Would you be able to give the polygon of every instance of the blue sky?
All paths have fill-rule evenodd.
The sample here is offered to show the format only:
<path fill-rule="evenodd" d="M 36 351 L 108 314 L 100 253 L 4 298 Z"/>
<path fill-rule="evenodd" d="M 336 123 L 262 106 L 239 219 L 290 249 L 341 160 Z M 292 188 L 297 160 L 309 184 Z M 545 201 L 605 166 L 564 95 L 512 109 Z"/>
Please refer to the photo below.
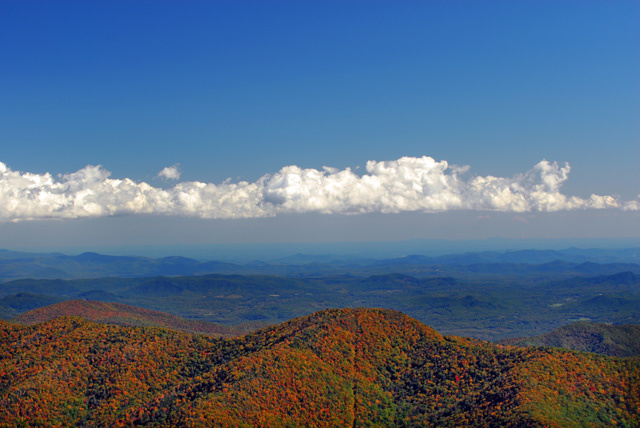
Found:
<path fill-rule="evenodd" d="M 640 5 L 637 1 L 329 2 L 173 2 L 157 1 L 35 2 L 2 1 L 0 9 L 0 160 L 4 165 L 0 242 L 1 247 L 50 246 L 81 230 L 87 244 L 149 244 L 342 240 L 430 238 L 473 239 L 496 236 L 523 237 L 639 237 L 640 147 Z M 444 181 L 445 185 L 412 192 L 414 185 Z M 243 188 L 221 188 L 226 183 L 249 183 Z M 130 179 L 129 188 L 106 180 Z M 468 170 L 452 171 L 451 165 L 469 166 Z M 138 206 L 141 195 L 153 202 Z M 365 175 L 380 181 L 370 187 Z M 184 200 L 195 192 L 198 203 Z M 214 185 L 202 190 L 194 182 Z M 489 176 L 503 181 L 486 184 Z M 154 193 L 140 188 L 146 182 Z M 325 199 L 309 200 L 320 193 Z"/>

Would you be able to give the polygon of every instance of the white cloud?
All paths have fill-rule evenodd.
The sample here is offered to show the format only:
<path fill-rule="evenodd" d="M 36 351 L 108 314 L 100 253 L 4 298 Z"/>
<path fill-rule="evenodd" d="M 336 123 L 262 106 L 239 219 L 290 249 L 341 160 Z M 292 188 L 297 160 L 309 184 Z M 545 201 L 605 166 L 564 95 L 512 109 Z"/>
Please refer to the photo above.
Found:
<path fill-rule="evenodd" d="M 255 182 L 232 182 L 228 180 L 222 183 L 182 182 L 169 189 L 163 189 L 129 179 L 111 179 L 110 172 L 99 166 L 88 166 L 76 172 L 55 178 L 50 174 L 36 174 L 13 171 L 0 161 L 0 221 L 14 221 L 44 218 L 74 218 L 140 214 L 187 216 L 206 218 L 249 218 L 275 216 L 281 213 L 319 212 L 328 214 L 393 213 L 412 211 L 430 213 L 457 210 L 499 211 L 516 213 L 584 209 L 605 209 L 640 210 L 640 201 L 622 202 L 612 196 L 593 195 L 587 199 L 562 194 L 559 190 L 571 171 L 568 163 L 561 166 L 544 160 L 525 173 L 510 177 L 476 176 L 465 180 L 461 176 L 467 173 L 468 167 L 451 166 L 444 160 L 439 162 L 427 156 L 419 158 L 405 157 L 391 161 L 367 161 L 365 174 L 359 175 L 349 168 L 342 170 L 326 167 L 319 170 L 288 166 L 271 175 L 265 175 Z M 179 180 L 180 172 L 175 165 L 162 170 L 157 176 L 169 179 Z"/>
<path fill-rule="evenodd" d="M 179 180 L 181 175 L 181 173 L 178 167 L 180 165 L 176 164 L 175 165 L 168 167 L 166 167 L 160 171 L 157 175 L 157 177 L 162 178 L 169 180 Z"/>

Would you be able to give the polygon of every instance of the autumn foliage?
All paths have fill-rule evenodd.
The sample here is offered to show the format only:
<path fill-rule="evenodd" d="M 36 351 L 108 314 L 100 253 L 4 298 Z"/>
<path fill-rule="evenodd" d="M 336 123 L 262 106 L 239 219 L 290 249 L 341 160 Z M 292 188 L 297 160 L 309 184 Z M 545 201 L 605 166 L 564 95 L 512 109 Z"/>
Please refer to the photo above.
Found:
<path fill-rule="evenodd" d="M 76 317 L 63 317 L 28 327 L 0 322 L 0 426 L 197 427 L 369 427 L 448 427 L 472 426 L 541 427 L 638 426 L 640 422 L 640 361 L 541 348 L 517 348 L 455 337 L 447 337 L 396 311 L 367 309 L 327 310 L 237 338 L 218 338 L 147 327 L 127 327 L 95 323 Z"/>

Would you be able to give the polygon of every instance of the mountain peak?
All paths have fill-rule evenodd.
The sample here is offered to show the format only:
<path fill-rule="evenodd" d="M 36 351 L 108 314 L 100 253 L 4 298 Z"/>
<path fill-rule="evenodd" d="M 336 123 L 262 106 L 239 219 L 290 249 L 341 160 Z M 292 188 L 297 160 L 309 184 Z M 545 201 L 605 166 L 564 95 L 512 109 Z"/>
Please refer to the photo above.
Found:
<path fill-rule="evenodd" d="M 60 318 L 28 328 L 2 326 L 5 334 L 0 342 L 0 372 L 6 381 L 0 401 L 0 423 L 11 427 L 31 416 L 33 425 L 46 425 L 52 421 L 61 426 L 184 426 L 257 427 L 302 426 L 455 426 L 478 427 L 602 426 L 607 425 L 636 426 L 640 419 L 638 395 L 640 364 L 636 359 L 618 359 L 546 349 L 505 347 L 446 337 L 402 313 L 393 310 L 356 308 L 323 310 L 243 337 L 224 340 L 181 334 L 167 334 L 166 330 L 129 328 L 85 322 L 77 318 Z"/>

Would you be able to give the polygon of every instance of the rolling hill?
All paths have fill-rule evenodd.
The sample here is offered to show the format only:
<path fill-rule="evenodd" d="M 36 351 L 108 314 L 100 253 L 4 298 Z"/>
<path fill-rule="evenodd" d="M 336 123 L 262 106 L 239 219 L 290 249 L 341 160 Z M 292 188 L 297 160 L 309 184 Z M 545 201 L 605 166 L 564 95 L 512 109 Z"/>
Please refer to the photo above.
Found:
<path fill-rule="evenodd" d="M 165 329 L 98 324 L 75 317 L 63 317 L 27 327 L 0 321 L 0 426 L 30 426 L 277 427 L 298 426 L 321 427 L 349 426 L 438 427 L 454 426 L 557 427 L 639 426 L 640 420 L 640 359 L 623 359 L 551 349 L 500 346 L 471 339 L 446 336 L 401 313 L 389 310 L 363 309 L 338 309 L 318 312 L 238 338 L 226 339 L 181 333 Z"/>
<path fill-rule="evenodd" d="M 429 324 L 443 333 L 488 340 L 539 335 L 577 320 L 588 320 L 601 323 L 640 324 L 640 276 L 631 272 L 557 280 L 528 281 L 513 277 L 468 280 L 447 276 L 418 277 L 397 272 L 365 276 L 343 275 L 312 277 L 288 277 L 265 275 L 235 275 L 170 276 L 123 278 L 112 277 L 74 280 L 23 279 L 0 283 L 0 316 L 6 319 L 31 309 L 63 300 L 96 300 L 108 303 L 120 303 L 170 313 L 188 319 L 196 319 L 233 326 L 248 323 L 275 324 L 327 308 L 354 307 L 378 307 L 398 310 Z"/>
<path fill-rule="evenodd" d="M 117 303 L 106 303 L 97 301 L 77 300 L 72 300 L 42 307 L 26 312 L 12 318 L 12 322 L 25 325 L 30 325 L 45 322 L 63 316 L 77 316 L 95 322 L 128 326 L 140 326 L 161 327 L 196 334 L 209 334 L 219 336 L 236 336 L 245 331 L 240 327 L 235 328 L 199 320 L 189 320 L 170 314 Z"/>
<path fill-rule="evenodd" d="M 521 346 L 539 346 L 556 347 L 580 351 L 597 353 L 611 356 L 622 357 L 640 356 L 640 325 L 613 325 L 585 322 L 577 322 L 552 331 L 546 334 L 528 338 L 508 339 L 500 341 L 500 343 Z"/>

